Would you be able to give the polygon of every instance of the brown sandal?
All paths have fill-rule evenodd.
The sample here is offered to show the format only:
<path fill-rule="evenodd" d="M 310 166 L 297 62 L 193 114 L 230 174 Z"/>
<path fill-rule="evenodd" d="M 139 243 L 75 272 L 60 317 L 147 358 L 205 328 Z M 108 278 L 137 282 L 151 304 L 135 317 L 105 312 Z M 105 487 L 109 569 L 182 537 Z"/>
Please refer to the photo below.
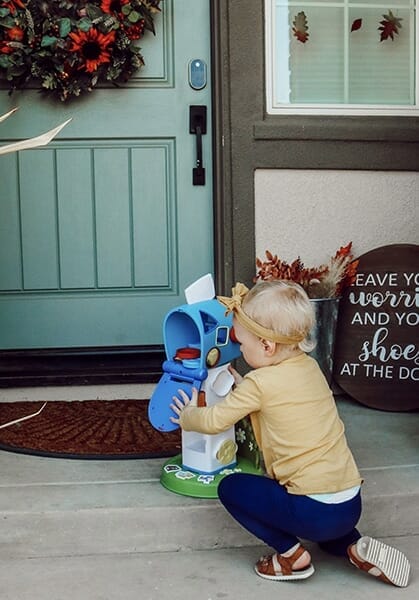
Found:
<path fill-rule="evenodd" d="M 273 580 L 297 580 L 306 579 L 314 573 L 314 568 L 312 564 L 310 564 L 302 569 L 297 570 L 293 570 L 293 565 L 297 560 L 306 550 L 300 545 L 297 549 L 291 556 L 285 557 L 277 553 L 262 557 L 258 561 L 255 566 L 256 573 L 261 577 Z"/>
<path fill-rule="evenodd" d="M 410 569 L 410 564 L 406 556 L 398 550 L 382 542 L 368 536 L 364 536 L 358 540 L 355 546 L 357 554 L 356 556 L 353 550 L 353 545 L 349 546 L 347 550 L 350 562 L 360 569 L 372 575 L 385 582 L 400 587 L 406 587 L 408 584 Z"/>

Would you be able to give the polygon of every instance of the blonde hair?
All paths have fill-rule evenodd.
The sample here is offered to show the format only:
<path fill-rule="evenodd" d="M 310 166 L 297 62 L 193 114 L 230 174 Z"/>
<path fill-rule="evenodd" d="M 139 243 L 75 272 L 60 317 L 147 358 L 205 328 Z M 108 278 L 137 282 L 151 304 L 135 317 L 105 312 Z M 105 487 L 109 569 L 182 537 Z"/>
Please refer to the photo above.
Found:
<path fill-rule="evenodd" d="M 303 288 L 295 282 L 287 280 L 272 280 L 270 281 L 260 281 L 248 292 L 243 301 L 242 306 L 243 311 L 252 319 L 264 327 L 271 330 L 279 336 L 299 336 L 304 338 L 294 346 L 305 352 L 309 352 L 315 347 L 315 342 L 308 337 L 315 322 L 315 315 L 313 306 Z"/>

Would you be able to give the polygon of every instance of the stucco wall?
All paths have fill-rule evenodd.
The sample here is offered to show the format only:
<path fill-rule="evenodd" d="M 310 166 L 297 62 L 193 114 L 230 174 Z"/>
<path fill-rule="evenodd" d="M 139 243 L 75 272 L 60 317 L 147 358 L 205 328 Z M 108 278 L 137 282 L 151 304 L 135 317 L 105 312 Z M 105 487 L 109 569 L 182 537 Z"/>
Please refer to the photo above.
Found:
<path fill-rule="evenodd" d="M 255 219 L 256 255 L 263 258 L 266 248 L 288 262 L 299 256 L 308 268 L 324 262 L 341 246 L 352 240 L 354 254 L 358 256 L 374 248 L 395 243 L 419 243 L 419 172 L 357 171 L 325 170 L 275 170 L 257 169 L 255 173 Z"/>

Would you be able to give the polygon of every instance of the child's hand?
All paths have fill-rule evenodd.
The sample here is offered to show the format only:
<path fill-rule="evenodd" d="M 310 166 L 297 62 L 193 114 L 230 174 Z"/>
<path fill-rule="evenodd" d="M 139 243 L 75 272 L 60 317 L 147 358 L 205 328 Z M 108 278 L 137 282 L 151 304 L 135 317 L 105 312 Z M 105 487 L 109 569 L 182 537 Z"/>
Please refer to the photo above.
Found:
<path fill-rule="evenodd" d="M 243 380 L 243 377 L 238 373 L 236 369 L 234 369 L 230 364 L 228 368 L 234 379 L 236 385 L 240 384 Z"/>
<path fill-rule="evenodd" d="M 198 395 L 198 391 L 196 388 L 192 388 L 192 394 L 191 398 L 181 389 L 178 390 L 178 393 L 181 397 L 181 399 L 176 396 L 172 396 L 173 404 L 170 404 L 170 407 L 177 416 L 178 417 L 170 417 L 170 419 L 173 423 L 180 424 L 180 414 L 186 407 L 190 405 L 197 406 Z"/>

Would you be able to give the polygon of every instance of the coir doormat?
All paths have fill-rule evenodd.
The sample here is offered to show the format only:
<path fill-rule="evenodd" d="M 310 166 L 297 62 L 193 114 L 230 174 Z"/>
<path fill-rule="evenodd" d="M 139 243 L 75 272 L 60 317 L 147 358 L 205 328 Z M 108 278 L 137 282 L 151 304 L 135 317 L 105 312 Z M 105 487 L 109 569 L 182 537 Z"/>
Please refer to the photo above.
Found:
<path fill-rule="evenodd" d="M 147 414 L 148 400 L 87 400 L 83 401 L 18 402 L 0 402 L 0 450 L 50 457 L 84 459 L 131 459 L 152 458 L 173 456 L 181 451 L 181 437 L 180 430 L 164 433 L 155 430 L 149 422 Z M 3 424 L 19 421 L 4 428 Z"/>

